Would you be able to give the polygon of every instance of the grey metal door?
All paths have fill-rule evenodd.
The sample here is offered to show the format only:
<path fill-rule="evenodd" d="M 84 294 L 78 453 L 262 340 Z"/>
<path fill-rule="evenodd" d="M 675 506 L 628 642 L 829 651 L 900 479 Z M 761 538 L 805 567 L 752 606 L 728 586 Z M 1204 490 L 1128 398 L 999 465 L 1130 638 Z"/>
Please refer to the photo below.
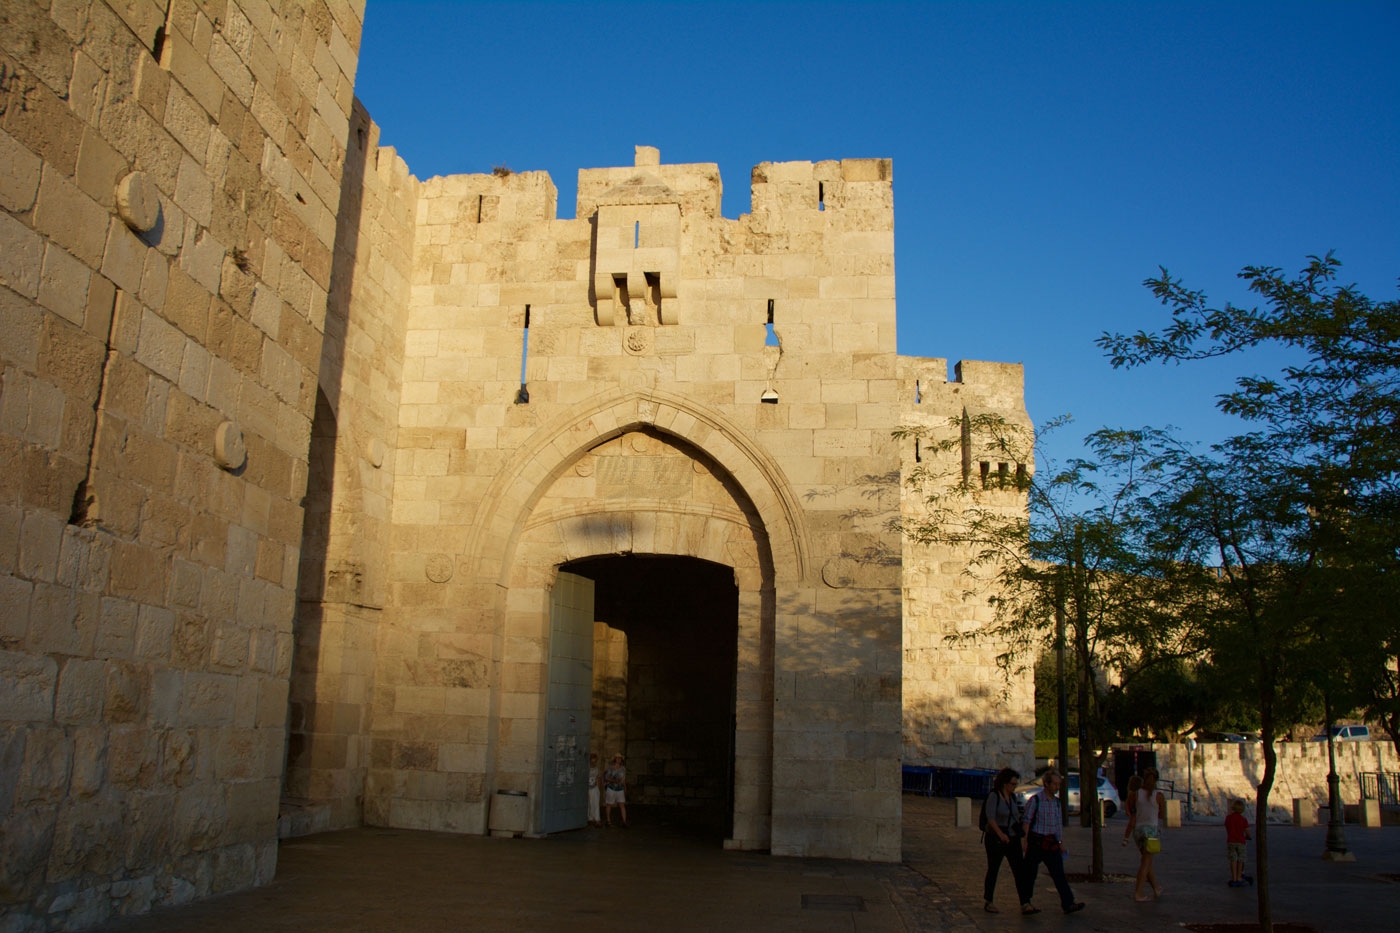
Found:
<path fill-rule="evenodd" d="M 543 826 L 546 833 L 582 827 L 587 821 L 587 779 L 592 703 L 592 679 L 594 582 L 586 578 L 560 571 L 551 593 L 550 651 L 548 669 L 546 732 L 543 783 Z"/>

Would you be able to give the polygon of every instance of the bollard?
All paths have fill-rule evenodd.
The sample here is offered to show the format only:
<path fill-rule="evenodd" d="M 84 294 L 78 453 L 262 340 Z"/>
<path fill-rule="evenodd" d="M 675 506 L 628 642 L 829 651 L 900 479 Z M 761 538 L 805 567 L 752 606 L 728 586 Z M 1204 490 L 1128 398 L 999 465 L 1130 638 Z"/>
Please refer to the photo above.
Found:
<path fill-rule="evenodd" d="M 1380 800 L 1372 798 L 1362 799 L 1360 806 L 1360 825 L 1368 828 L 1379 828 L 1382 824 L 1381 819 Z"/>
<path fill-rule="evenodd" d="M 1182 823 L 1182 801 L 1174 799 L 1168 799 L 1166 802 L 1166 828 L 1179 828 Z"/>
<path fill-rule="evenodd" d="M 1293 798 L 1293 825 L 1299 827 L 1311 827 L 1316 825 L 1317 819 L 1317 809 L 1311 798 Z"/>
<path fill-rule="evenodd" d="M 972 815 L 972 802 L 970 797 L 955 797 L 956 812 L 955 819 L 955 826 L 960 828 L 973 826 Z"/>

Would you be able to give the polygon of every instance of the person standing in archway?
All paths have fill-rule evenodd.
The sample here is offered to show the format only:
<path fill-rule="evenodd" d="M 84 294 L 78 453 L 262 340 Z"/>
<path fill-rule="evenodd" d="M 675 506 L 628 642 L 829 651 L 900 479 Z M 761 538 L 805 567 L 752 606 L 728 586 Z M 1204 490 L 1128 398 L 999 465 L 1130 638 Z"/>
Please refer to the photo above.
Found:
<path fill-rule="evenodd" d="M 597 753 L 590 753 L 588 775 L 588 816 L 587 821 L 590 826 L 597 826 L 601 824 L 600 813 L 600 793 L 598 759 Z"/>
<path fill-rule="evenodd" d="M 613 807 L 617 806 L 621 812 L 621 826 L 628 828 L 625 793 L 626 770 L 624 766 L 624 757 L 620 754 L 615 754 L 610 765 L 604 772 L 604 804 L 606 826 L 613 827 L 612 815 Z"/>

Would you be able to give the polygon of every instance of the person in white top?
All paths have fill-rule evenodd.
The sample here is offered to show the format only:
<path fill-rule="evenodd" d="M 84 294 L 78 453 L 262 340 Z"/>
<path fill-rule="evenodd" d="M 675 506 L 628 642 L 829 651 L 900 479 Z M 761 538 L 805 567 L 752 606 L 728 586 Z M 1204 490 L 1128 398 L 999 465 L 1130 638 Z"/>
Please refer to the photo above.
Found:
<path fill-rule="evenodd" d="M 1140 863 L 1137 871 L 1134 898 L 1138 901 L 1147 901 L 1161 896 L 1162 890 L 1155 876 L 1153 864 L 1155 856 L 1161 850 L 1160 827 L 1165 818 L 1166 804 L 1165 796 L 1157 787 L 1158 773 L 1153 767 L 1143 770 L 1141 788 L 1135 787 L 1136 781 L 1131 782 L 1128 806 L 1130 820 L 1129 830 L 1140 852 Z M 1153 893 L 1151 898 L 1143 893 L 1144 884 L 1149 885 Z"/>

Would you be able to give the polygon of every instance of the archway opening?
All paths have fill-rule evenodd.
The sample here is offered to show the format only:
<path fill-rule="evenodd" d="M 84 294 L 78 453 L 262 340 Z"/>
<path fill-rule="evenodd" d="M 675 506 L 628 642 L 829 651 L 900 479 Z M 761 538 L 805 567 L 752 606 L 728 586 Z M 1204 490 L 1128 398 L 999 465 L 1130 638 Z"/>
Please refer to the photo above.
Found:
<path fill-rule="evenodd" d="M 628 772 L 628 806 L 639 808 L 640 818 L 720 841 L 733 835 L 733 820 L 738 592 L 732 568 L 695 558 L 667 556 L 605 556 L 572 561 L 559 569 L 594 580 L 595 655 L 594 736 L 603 736 L 604 748 L 593 748 L 603 764 L 617 751 L 625 756 Z M 598 635 L 611 639 L 610 664 L 598 656 Z M 625 686 L 608 683 L 620 675 L 619 658 L 625 659 Z"/>

